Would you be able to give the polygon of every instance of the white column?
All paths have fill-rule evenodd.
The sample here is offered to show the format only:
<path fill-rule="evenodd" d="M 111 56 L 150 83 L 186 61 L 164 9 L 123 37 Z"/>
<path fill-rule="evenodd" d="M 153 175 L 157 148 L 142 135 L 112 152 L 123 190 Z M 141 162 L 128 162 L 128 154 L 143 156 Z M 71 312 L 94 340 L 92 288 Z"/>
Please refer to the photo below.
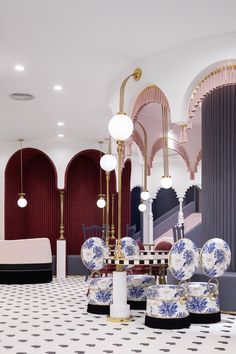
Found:
<path fill-rule="evenodd" d="M 113 275 L 113 302 L 110 306 L 110 316 L 111 320 L 117 319 L 118 320 L 126 320 L 130 318 L 130 305 L 127 304 L 127 273 L 124 271 L 119 272 L 114 270 Z"/>
<path fill-rule="evenodd" d="M 148 202 L 148 217 L 147 215 L 148 221 L 148 242 L 149 244 L 153 244 L 153 218 L 152 207 L 153 199 L 149 199 Z"/>
<path fill-rule="evenodd" d="M 149 242 L 149 232 L 148 215 L 149 211 L 148 208 L 149 204 L 148 206 L 148 201 L 141 201 L 146 205 L 146 209 L 145 212 L 142 213 L 143 217 L 143 242 L 144 244 L 148 244 Z"/>
<path fill-rule="evenodd" d="M 57 246 L 56 265 L 56 274 L 57 278 L 63 279 L 66 278 L 66 240 L 57 240 Z"/>
<path fill-rule="evenodd" d="M 179 206 L 178 221 L 178 226 L 182 226 L 180 225 L 184 224 L 184 216 L 182 208 L 183 206 L 183 198 L 179 198 Z"/>

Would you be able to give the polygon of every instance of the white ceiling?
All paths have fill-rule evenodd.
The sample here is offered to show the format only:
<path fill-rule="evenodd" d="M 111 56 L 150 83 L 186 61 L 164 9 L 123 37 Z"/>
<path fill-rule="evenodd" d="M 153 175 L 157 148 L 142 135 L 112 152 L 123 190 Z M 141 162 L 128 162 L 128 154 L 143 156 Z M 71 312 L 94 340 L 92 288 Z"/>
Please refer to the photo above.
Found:
<path fill-rule="evenodd" d="M 57 133 L 61 131 L 65 134 L 64 140 L 96 142 L 107 135 L 107 126 L 110 116 L 108 97 L 111 83 L 117 75 L 129 66 L 154 53 L 194 39 L 236 30 L 235 12 L 236 14 L 235 0 L 200 0 L 196 1 L 182 0 L 147 0 L 30 0 L 0 0 L 0 142 L 16 141 L 20 136 L 28 140 L 58 140 Z M 35 97 L 34 101 L 20 102 L 11 100 L 8 95 L 14 92 L 32 93 Z M 15 72 L 14 64 L 24 64 L 25 72 Z M 64 87 L 63 92 L 54 92 L 53 87 L 57 83 Z M 57 121 L 65 121 L 65 127 L 59 129 L 56 125 Z"/>

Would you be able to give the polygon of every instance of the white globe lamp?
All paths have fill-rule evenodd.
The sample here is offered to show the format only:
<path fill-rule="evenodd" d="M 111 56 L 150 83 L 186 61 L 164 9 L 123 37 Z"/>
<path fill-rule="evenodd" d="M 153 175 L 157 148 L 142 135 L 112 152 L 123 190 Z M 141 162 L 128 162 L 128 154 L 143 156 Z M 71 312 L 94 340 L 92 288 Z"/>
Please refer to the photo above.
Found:
<path fill-rule="evenodd" d="M 132 135 L 133 131 L 133 122 L 130 117 L 129 118 L 126 114 L 120 113 L 122 114 L 117 114 L 111 118 L 108 127 L 109 132 L 112 137 L 117 141 L 122 141 L 126 140 Z"/>
<path fill-rule="evenodd" d="M 23 208 L 27 206 L 27 201 L 24 197 L 24 195 L 20 195 L 19 200 L 18 198 L 17 205 L 21 208 Z"/>
<path fill-rule="evenodd" d="M 145 212 L 146 210 L 146 205 L 144 203 L 140 203 L 142 204 L 139 204 L 138 208 L 140 212 Z"/>
<path fill-rule="evenodd" d="M 115 157 L 111 154 L 106 154 L 102 156 L 100 160 L 100 165 L 103 170 L 107 172 L 109 172 L 115 169 L 117 164 L 117 161 Z"/>
<path fill-rule="evenodd" d="M 140 197 L 141 195 L 141 199 L 146 201 L 147 200 L 149 199 L 150 195 L 148 191 L 146 190 L 144 191 L 142 191 Z"/>
<path fill-rule="evenodd" d="M 106 202 L 104 198 L 103 197 L 99 197 L 99 198 L 96 203 L 97 207 L 100 208 L 104 208 L 106 206 Z"/>
<path fill-rule="evenodd" d="M 164 189 L 168 189 L 172 187 L 173 183 L 171 176 L 162 176 L 161 181 L 161 185 Z"/>

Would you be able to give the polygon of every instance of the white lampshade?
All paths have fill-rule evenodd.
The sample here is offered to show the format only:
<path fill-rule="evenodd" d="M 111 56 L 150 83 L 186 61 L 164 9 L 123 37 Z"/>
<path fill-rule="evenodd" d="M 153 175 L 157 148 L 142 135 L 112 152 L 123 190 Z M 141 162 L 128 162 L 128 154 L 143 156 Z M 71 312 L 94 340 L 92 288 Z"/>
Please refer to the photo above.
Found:
<path fill-rule="evenodd" d="M 104 208 L 106 206 L 106 202 L 104 198 L 102 197 L 100 197 L 97 201 L 96 203 L 99 208 Z"/>
<path fill-rule="evenodd" d="M 116 159 L 113 155 L 109 154 L 106 154 L 102 156 L 100 160 L 100 165 L 103 170 L 107 172 L 109 172 L 115 169 L 117 164 L 117 160 Z"/>
<path fill-rule="evenodd" d="M 145 212 L 146 210 L 146 205 L 142 203 L 140 204 L 139 204 L 138 208 L 140 212 Z"/>
<path fill-rule="evenodd" d="M 168 189 L 172 187 L 173 182 L 171 176 L 162 176 L 161 181 L 161 186 L 166 189 Z"/>
<path fill-rule="evenodd" d="M 141 199 L 144 200 L 148 200 L 150 195 L 148 191 L 146 190 L 147 191 L 142 191 L 140 197 L 141 195 Z"/>
<path fill-rule="evenodd" d="M 20 197 L 17 202 L 17 205 L 21 208 L 23 208 L 27 206 L 27 200 L 23 197 L 25 196 L 20 196 Z"/>
<path fill-rule="evenodd" d="M 133 129 L 133 121 L 127 115 L 123 114 L 117 114 L 111 118 L 109 123 L 108 128 L 110 135 L 116 140 L 118 140 L 123 141 L 127 139 L 132 135 Z"/>

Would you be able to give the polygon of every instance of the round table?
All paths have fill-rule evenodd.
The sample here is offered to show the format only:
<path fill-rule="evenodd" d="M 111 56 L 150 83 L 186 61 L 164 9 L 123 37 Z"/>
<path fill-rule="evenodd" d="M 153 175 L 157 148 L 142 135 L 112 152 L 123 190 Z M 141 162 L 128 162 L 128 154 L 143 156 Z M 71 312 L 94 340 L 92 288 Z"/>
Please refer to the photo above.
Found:
<path fill-rule="evenodd" d="M 141 254 L 137 256 L 132 256 L 122 259 L 118 259 L 112 256 L 106 257 L 104 259 L 104 264 L 111 264 L 117 266 L 117 270 L 113 272 L 113 302 L 110 306 L 110 315 L 108 319 L 112 321 L 122 322 L 130 320 L 130 307 L 127 303 L 127 274 L 123 268 L 124 266 L 145 265 L 168 265 L 168 251 L 140 251 L 145 252 L 148 254 Z"/>

